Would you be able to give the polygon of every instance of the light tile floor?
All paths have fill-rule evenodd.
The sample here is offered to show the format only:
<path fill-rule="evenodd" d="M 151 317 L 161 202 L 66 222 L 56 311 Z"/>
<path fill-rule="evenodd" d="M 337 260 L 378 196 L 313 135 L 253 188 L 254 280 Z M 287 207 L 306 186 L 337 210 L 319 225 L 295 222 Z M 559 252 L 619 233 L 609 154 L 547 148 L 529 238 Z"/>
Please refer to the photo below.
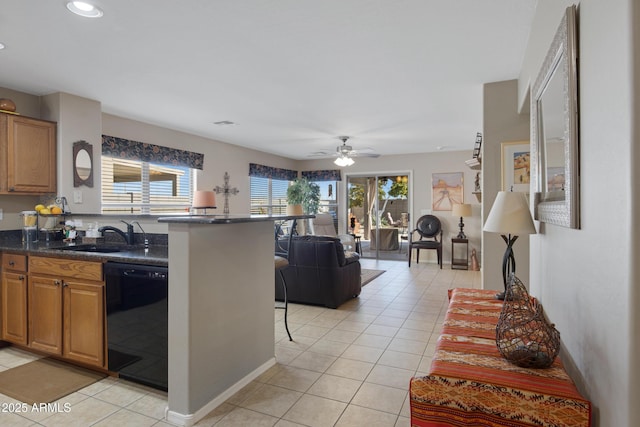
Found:
<path fill-rule="evenodd" d="M 406 262 L 362 259 L 363 268 L 382 269 L 387 271 L 364 287 L 360 296 L 335 310 L 303 305 L 291 304 L 289 310 L 289 326 L 295 341 L 288 341 L 283 322 L 283 310 L 275 310 L 275 349 L 277 364 L 200 421 L 196 426 L 275 426 L 280 427 L 303 426 L 355 426 L 380 427 L 409 426 L 408 383 L 412 376 L 427 373 L 447 304 L 447 290 L 454 287 L 480 288 L 480 273 L 437 268 L 434 264 L 415 264 L 409 269 Z M 171 426 L 163 418 L 167 400 L 167 394 L 116 378 L 107 378 L 59 400 L 60 405 L 70 403 L 70 412 L 17 412 L 9 410 L 17 401 L 0 394 L 0 426 Z M 39 357 L 10 347 L 0 350 L 0 371 L 34 360 Z"/>

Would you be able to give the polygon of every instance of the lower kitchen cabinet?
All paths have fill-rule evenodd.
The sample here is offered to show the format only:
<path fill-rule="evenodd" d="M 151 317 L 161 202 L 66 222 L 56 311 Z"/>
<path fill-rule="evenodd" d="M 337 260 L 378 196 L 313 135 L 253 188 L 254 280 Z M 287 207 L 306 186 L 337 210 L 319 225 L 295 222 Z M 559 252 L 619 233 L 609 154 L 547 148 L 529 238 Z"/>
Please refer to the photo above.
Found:
<path fill-rule="evenodd" d="M 1 281 L 2 317 L 2 339 L 9 342 L 23 345 L 27 345 L 27 277 L 26 273 L 3 272 Z"/>
<path fill-rule="evenodd" d="M 29 344 L 31 348 L 62 356 L 67 359 L 97 366 L 105 367 L 105 321 L 104 314 L 105 288 L 102 279 L 102 263 L 31 256 L 29 260 L 30 283 L 29 288 Z"/>
<path fill-rule="evenodd" d="M 29 324 L 29 346 L 34 349 L 60 355 L 62 354 L 62 282 L 59 278 L 40 277 L 32 274 L 29 281 L 28 294 L 29 308 L 28 312 Z"/>
<path fill-rule="evenodd" d="M 64 334 L 63 341 L 63 356 L 69 359 L 100 366 L 105 366 L 104 331 L 104 284 L 99 285 L 69 281 L 65 281 L 63 285 L 64 306 L 63 327 Z"/>
<path fill-rule="evenodd" d="M 2 327 L 1 338 L 6 341 L 27 346 L 27 297 L 28 277 L 26 271 L 26 256 L 22 255 L 5 253 L 2 257 L 2 273 L 0 276 L 0 283 L 1 317 Z"/>

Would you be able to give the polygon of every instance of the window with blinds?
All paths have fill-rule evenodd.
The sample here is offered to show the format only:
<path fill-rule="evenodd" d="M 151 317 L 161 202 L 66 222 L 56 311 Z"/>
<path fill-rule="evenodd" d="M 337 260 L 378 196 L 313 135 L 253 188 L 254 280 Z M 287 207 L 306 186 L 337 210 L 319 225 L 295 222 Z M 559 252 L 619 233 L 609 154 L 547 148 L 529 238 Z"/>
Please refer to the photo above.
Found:
<path fill-rule="evenodd" d="M 289 181 L 276 179 L 250 176 L 250 208 L 252 214 L 286 214 L 287 198 L 286 193 L 289 185 Z"/>
<path fill-rule="evenodd" d="M 102 213 L 162 214 L 171 213 L 184 213 L 189 211 L 192 199 L 195 170 L 188 167 L 167 165 L 102 156 Z"/>

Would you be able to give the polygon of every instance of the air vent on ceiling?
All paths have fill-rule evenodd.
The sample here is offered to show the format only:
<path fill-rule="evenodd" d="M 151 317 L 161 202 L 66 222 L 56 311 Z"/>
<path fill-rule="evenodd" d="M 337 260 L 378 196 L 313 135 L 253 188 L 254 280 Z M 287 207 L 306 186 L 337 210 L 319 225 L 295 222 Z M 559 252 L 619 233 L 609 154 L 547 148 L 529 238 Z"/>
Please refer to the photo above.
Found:
<path fill-rule="evenodd" d="M 231 126 L 236 124 L 235 122 L 227 120 L 221 120 L 223 121 L 219 121 L 212 123 L 219 126 Z"/>

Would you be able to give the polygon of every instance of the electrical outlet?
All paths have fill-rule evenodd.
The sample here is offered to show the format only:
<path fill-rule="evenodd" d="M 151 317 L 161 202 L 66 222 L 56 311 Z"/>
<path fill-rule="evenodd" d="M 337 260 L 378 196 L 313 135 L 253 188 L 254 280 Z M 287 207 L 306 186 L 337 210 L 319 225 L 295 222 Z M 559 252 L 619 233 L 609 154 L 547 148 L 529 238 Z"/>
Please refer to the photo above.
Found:
<path fill-rule="evenodd" d="M 76 204 L 82 204 L 82 191 L 80 190 L 74 190 L 73 195 L 75 205 Z"/>
<path fill-rule="evenodd" d="M 0 209 L 0 220 L 4 219 L 3 218 L 3 209 Z"/>

